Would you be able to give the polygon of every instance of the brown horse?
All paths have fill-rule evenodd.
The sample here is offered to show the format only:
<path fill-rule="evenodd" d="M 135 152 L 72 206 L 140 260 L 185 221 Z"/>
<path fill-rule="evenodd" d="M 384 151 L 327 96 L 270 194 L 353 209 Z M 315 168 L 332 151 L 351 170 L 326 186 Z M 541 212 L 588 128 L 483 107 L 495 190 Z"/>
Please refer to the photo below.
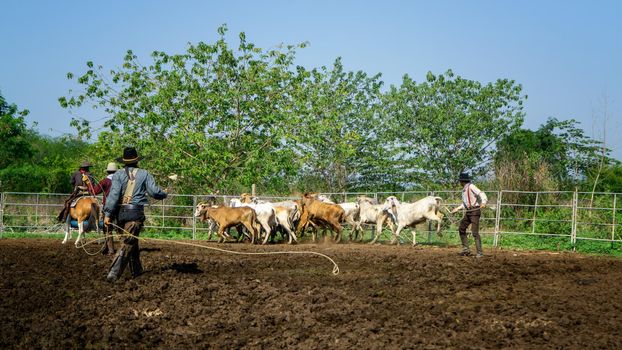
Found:
<path fill-rule="evenodd" d="M 99 205 L 97 199 L 94 197 L 85 196 L 78 199 L 75 204 L 71 207 L 67 222 L 67 226 L 64 239 L 61 244 L 65 244 L 72 237 L 70 220 L 75 219 L 78 224 L 78 236 L 75 243 L 77 248 L 84 232 L 84 221 L 88 221 L 88 226 L 89 230 L 95 228 L 99 232 Z"/>

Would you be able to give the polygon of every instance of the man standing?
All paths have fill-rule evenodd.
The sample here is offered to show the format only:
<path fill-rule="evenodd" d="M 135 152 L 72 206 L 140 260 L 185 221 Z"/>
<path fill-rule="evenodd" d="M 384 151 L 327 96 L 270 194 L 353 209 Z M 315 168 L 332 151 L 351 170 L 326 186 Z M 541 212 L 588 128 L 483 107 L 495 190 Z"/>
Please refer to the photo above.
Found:
<path fill-rule="evenodd" d="M 83 161 L 78 169 L 72 175 L 70 181 L 73 187 L 73 191 L 65 201 L 64 206 L 58 217 L 58 222 L 65 222 L 69 213 L 72 201 L 77 198 L 84 195 L 93 194 L 93 187 L 96 183 L 89 170 L 92 165 L 87 161 Z"/>
<path fill-rule="evenodd" d="M 462 250 L 458 255 L 465 256 L 471 255 L 466 230 L 470 224 L 477 252 L 476 258 L 480 258 L 483 257 L 483 252 L 481 240 L 479 233 L 479 224 L 481 213 L 481 208 L 485 207 L 488 200 L 486 194 L 474 185 L 471 183 L 471 179 L 468 173 L 460 173 L 459 180 L 462 187 L 462 204 L 450 212 L 455 213 L 463 209 L 467 210 L 459 225 L 459 232 L 462 245 Z"/>
<path fill-rule="evenodd" d="M 104 207 L 108 196 L 112 185 L 112 178 L 114 174 L 117 170 L 117 166 L 115 162 L 110 162 L 107 166 L 107 176 L 101 181 L 93 188 L 93 194 L 97 195 L 103 192 L 103 197 L 102 201 Z M 102 254 L 107 255 L 114 255 L 115 252 L 114 247 L 114 243 L 111 234 L 112 229 L 111 225 L 104 225 L 105 245 L 104 249 L 102 250 Z"/>
<path fill-rule="evenodd" d="M 124 233 L 133 235 L 124 239 L 123 246 L 118 252 L 110 268 L 106 279 L 111 282 L 116 281 L 122 274 L 129 261 L 131 276 L 136 277 L 142 274 L 142 265 L 140 261 L 140 252 L 137 238 L 145 222 L 144 205 L 148 204 L 147 195 L 160 200 L 167 197 L 167 193 L 157 186 L 152 175 L 145 170 L 138 168 L 138 162 L 144 157 L 139 157 L 138 153 L 134 147 L 125 147 L 122 158 L 117 158 L 118 162 L 125 164 L 124 169 L 115 173 L 112 178 L 112 185 L 104 209 L 105 218 L 104 225 L 111 225 L 111 217 L 116 216 L 118 225 L 124 229 Z"/>

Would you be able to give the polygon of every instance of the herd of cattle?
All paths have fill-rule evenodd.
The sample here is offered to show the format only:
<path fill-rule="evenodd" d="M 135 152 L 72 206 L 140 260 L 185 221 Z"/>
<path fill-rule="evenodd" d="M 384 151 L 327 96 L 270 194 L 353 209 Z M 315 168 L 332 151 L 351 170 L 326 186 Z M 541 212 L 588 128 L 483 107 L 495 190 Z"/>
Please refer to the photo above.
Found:
<path fill-rule="evenodd" d="M 217 228 L 218 242 L 224 242 L 232 239 L 229 228 L 236 228 L 239 234 L 237 240 L 248 239 L 252 243 L 266 243 L 279 232 L 290 244 L 297 242 L 307 229 L 311 229 L 313 241 L 316 242 L 319 228 L 331 231 L 333 240 L 340 242 L 342 238 L 343 223 L 348 223 L 351 227 L 349 235 L 350 240 L 362 240 L 364 231 L 363 224 L 375 224 L 375 232 L 372 243 L 377 241 L 385 225 L 390 228 L 392 235 L 391 244 L 396 243 L 402 230 L 407 227 L 412 228 L 413 245 L 417 244 L 415 226 L 428 220 L 437 221 L 436 233 L 440 234 L 441 222 L 443 215 L 440 211 L 441 197 L 428 196 L 413 203 L 400 202 L 395 196 L 388 197 L 383 204 L 378 204 L 375 199 L 364 196 L 358 196 L 356 202 L 335 204 L 326 196 L 316 193 L 306 193 L 298 200 L 289 200 L 277 202 L 270 202 L 261 200 L 248 194 L 243 194 L 238 198 L 231 199 L 228 205 L 216 205 L 216 199 L 212 197 L 197 205 L 194 215 L 209 223 L 209 238 Z"/>

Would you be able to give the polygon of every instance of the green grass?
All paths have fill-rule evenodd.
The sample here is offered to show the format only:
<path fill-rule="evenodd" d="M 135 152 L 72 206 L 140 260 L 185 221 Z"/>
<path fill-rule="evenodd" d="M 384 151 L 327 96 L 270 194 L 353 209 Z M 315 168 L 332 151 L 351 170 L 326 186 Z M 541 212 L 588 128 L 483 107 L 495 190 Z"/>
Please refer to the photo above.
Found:
<path fill-rule="evenodd" d="M 609 242 L 578 240 L 574 248 L 567 237 L 504 234 L 500 236 L 499 246 L 502 249 L 557 251 L 576 251 L 581 253 L 601 255 L 618 256 L 622 257 L 622 242 Z M 417 240 L 418 244 L 445 247 L 460 247 L 460 240 L 457 232 L 444 232 L 442 238 L 433 233 L 429 235 L 427 231 L 418 231 Z M 187 240 L 192 238 L 192 230 L 173 230 L 159 231 L 155 229 L 145 229 L 140 237 L 177 240 Z M 64 234 L 59 232 L 48 233 L 40 232 L 3 232 L 1 237 L 6 239 L 39 238 L 60 240 L 64 239 Z M 493 245 L 494 238 L 492 234 L 482 234 L 484 249 L 490 249 Z M 409 229 L 401 233 L 401 244 L 412 244 L 412 236 Z M 391 238 L 390 231 L 384 230 L 379 242 L 389 242 Z M 207 240 L 208 233 L 204 231 L 196 231 L 196 240 Z M 299 241 L 300 243 L 311 242 L 311 236 L 308 234 Z M 372 238 L 367 230 L 364 242 L 369 242 Z M 92 239 L 100 236 L 94 233 L 88 233 L 87 238 Z M 343 241 L 348 243 L 348 231 L 344 231 Z M 472 237 L 469 235 L 470 246 L 474 249 Z M 211 241 L 216 241 L 216 235 L 212 234 Z M 76 239 L 77 233 L 74 232 L 72 238 Z"/>

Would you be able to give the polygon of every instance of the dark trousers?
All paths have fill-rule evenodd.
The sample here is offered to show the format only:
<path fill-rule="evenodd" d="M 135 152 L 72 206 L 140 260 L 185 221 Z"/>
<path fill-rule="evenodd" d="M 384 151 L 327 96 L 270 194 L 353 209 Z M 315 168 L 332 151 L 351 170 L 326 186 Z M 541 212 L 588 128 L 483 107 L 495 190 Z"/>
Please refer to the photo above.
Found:
<path fill-rule="evenodd" d="M 112 264 L 107 277 L 109 281 L 113 282 L 120 278 L 129 262 L 130 271 L 133 278 L 142 274 L 142 265 L 140 261 L 140 253 L 138 236 L 143 226 L 145 218 L 142 209 L 133 211 L 125 211 L 122 209 L 118 216 L 118 226 L 123 228 L 122 234 L 132 234 L 123 239 L 123 246 L 119 250 L 115 259 Z"/>
<path fill-rule="evenodd" d="M 464 216 L 460 222 L 458 231 L 459 231 L 463 249 L 464 252 L 469 250 L 468 246 L 467 229 L 470 224 L 473 237 L 475 241 L 477 252 L 481 254 L 482 253 L 481 238 L 479 232 L 479 225 L 481 213 L 481 209 L 467 210 Z"/>

